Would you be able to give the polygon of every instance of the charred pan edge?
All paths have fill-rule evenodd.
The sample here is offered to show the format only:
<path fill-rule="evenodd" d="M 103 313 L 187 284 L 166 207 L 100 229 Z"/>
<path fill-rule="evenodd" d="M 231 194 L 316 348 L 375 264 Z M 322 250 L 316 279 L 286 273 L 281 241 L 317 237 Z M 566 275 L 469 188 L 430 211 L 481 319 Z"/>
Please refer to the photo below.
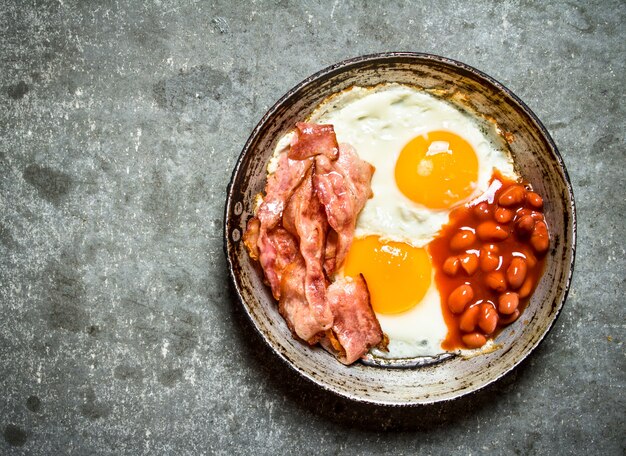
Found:
<path fill-rule="evenodd" d="M 455 353 L 442 353 L 435 356 L 422 356 L 413 358 L 399 359 L 387 359 L 379 357 L 375 357 L 369 354 L 359 361 L 365 365 L 377 367 L 384 367 L 392 369 L 402 369 L 418 367 L 436 364 L 453 358 L 457 356 Z"/>
<path fill-rule="evenodd" d="M 526 104 L 505 86 L 488 75 L 462 62 L 432 54 L 409 52 L 389 52 L 361 56 L 336 63 L 306 78 L 290 90 L 269 109 L 253 130 L 242 150 L 233 171 L 227 190 L 227 197 L 224 209 L 224 252 L 228 265 L 230 281 L 246 314 L 261 337 L 285 364 L 322 389 L 352 400 L 365 403 L 398 407 L 417 406 L 449 401 L 474 393 L 491 384 L 509 373 L 534 351 L 553 327 L 561 312 L 569 291 L 574 269 L 577 237 L 577 225 L 574 195 L 568 172 L 556 145 L 544 125 Z M 571 226 L 571 232 L 566 232 L 566 237 L 571 237 L 571 258 L 566 279 L 559 302 L 552 303 L 553 307 L 557 307 L 554 317 L 526 353 L 496 376 L 481 384 L 467 385 L 475 388 L 471 390 L 452 391 L 449 398 L 432 400 L 428 396 L 415 402 L 399 403 L 390 401 L 376 400 L 356 394 L 349 394 L 332 388 L 319 379 L 315 373 L 305 371 L 296 366 L 286 353 L 278 351 L 268 336 L 260 329 L 243 300 L 240 279 L 241 270 L 231 255 L 235 250 L 230 235 L 233 229 L 239 229 L 242 223 L 235 227 L 230 216 L 236 203 L 243 203 L 240 198 L 235 198 L 233 194 L 236 179 L 246 156 L 257 135 L 265 125 L 286 102 L 297 93 L 318 80 L 328 79 L 348 69 L 366 66 L 382 66 L 397 62 L 412 62 L 410 61 L 429 62 L 442 66 L 448 67 L 494 88 L 498 91 L 504 92 L 512 101 L 515 109 L 530 120 L 541 134 L 557 164 L 566 186 L 572 216 L 571 225 L 567 221 L 567 211 L 564 215 L 566 230 Z"/>

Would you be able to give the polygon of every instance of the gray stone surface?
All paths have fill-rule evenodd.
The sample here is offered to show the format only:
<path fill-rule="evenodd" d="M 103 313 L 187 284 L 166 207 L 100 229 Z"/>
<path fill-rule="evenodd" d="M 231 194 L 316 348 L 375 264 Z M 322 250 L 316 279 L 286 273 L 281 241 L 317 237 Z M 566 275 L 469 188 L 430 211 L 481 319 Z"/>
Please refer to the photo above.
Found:
<path fill-rule="evenodd" d="M 0 5 L 0 389 L 0 454 L 366 454 L 622 454 L 626 445 L 624 328 L 625 224 L 625 118 L 626 8 L 624 2 L 431 2 L 258 2 L 139 1 L 12 1 Z M 568 166 L 578 204 L 579 236 L 576 272 L 565 310 L 547 340 L 523 365 L 491 388 L 453 403 L 418 409 L 378 408 L 353 404 L 325 393 L 291 373 L 259 342 L 229 289 L 221 236 L 225 191 L 234 163 L 249 133 L 266 109 L 294 84 L 323 67 L 354 55 L 393 50 L 413 50 L 445 55 L 481 69 L 507 85 L 533 109 L 549 128 Z"/>

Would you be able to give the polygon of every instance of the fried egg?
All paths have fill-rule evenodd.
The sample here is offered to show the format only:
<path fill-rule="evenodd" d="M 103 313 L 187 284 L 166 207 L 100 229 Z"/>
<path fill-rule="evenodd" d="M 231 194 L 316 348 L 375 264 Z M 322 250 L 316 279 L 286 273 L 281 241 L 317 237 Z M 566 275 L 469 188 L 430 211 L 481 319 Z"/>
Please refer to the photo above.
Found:
<path fill-rule="evenodd" d="M 352 276 L 363 274 L 368 286 L 373 309 L 389 342 L 387 352 L 374 349 L 374 355 L 391 358 L 404 358 L 436 355 L 445 351 L 440 347 L 448 332 L 441 310 L 441 299 L 434 280 L 434 270 L 426 248 L 447 222 L 450 210 L 479 196 L 487 189 L 494 168 L 507 177 L 516 178 L 512 159 L 505 150 L 493 126 L 479 123 L 475 118 L 444 101 L 410 86 L 387 84 L 371 88 L 353 87 L 324 101 L 312 114 L 308 121 L 333 125 L 339 143 L 350 143 L 361 157 L 376 167 L 371 184 L 373 195 L 359 215 L 353 243 L 342 268 L 337 274 Z"/>

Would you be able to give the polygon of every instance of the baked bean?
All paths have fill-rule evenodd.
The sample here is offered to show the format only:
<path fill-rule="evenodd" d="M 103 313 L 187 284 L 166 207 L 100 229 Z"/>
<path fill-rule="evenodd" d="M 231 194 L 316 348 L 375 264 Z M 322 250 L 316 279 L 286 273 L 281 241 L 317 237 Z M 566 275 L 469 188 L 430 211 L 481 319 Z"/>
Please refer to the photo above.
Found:
<path fill-rule="evenodd" d="M 528 297 L 531 293 L 531 292 L 533 285 L 533 280 L 530 276 L 526 278 L 526 279 L 522 285 L 518 292 L 520 298 L 524 298 Z"/>
<path fill-rule="evenodd" d="M 459 324 L 460 329 L 464 332 L 470 332 L 474 331 L 478 321 L 480 306 L 478 305 L 473 305 L 464 311 L 460 319 Z"/>
<path fill-rule="evenodd" d="M 536 257 L 529 248 L 524 247 L 519 249 L 519 253 L 521 253 L 525 258 L 527 263 L 528 269 L 532 269 L 536 266 L 537 262 L 537 258 Z"/>
<path fill-rule="evenodd" d="M 515 215 L 515 221 L 517 221 L 523 217 L 527 216 L 531 216 L 532 219 L 536 221 L 542 221 L 544 218 L 542 213 L 533 210 L 528 208 L 524 208 L 519 210 L 518 210 Z"/>
<path fill-rule="evenodd" d="M 509 231 L 504 227 L 492 221 L 486 221 L 477 226 L 477 232 L 478 236 L 483 242 L 492 241 L 501 241 L 507 239 L 509 235 Z"/>
<path fill-rule="evenodd" d="M 479 259 L 480 267 L 483 272 L 488 272 L 493 271 L 497 269 L 500 263 L 500 258 L 490 252 L 484 251 L 481 250 L 480 258 Z"/>
<path fill-rule="evenodd" d="M 513 292 L 508 292 L 500 295 L 498 302 L 498 311 L 502 314 L 509 315 L 513 313 L 517 310 L 519 303 L 519 297 L 517 293 Z"/>
<path fill-rule="evenodd" d="M 548 234 L 547 226 L 545 222 L 546 221 L 537 221 L 539 222 L 535 224 L 534 233 L 535 233 L 547 236 Z"/>
<path fill-rule="evenodd" d="M 523 186 L 519 185 L 513 185 L 504 191 L 501 195 L 498 200 L 498 204 L 502 206 L 509 207 L 521 204 L 524 200 L 526 195 L 526 191 Z"/>
<path fill-rule="evenodd" d="M 500 271 L 492 271 L 485 276 L 485 282 L 488 287 L 495 291 L 500 292 L 504 292 L 506 289 L 506 283 L 504 274 Z"/>
<path fill-rule="evenodd" d="M 542 197 L 538 194 L 534 192 L 528 192 L 527 195 L 527 200 L 530 205 L 540 210 L 543 206 L 543 201 Z"/>
<path fill-rule="evenodd" d="M 448 298 L 448 306 L 451 312 L 458 314 L 464 311 L 467 304 L 472 300 L 474 296 L 474 292 L 471 286 L 467 284 L 463 284 L 458 287 L 454 290 L 452 292 Z"/>
<path fill-rule="evenodd" d="M 476 240 L 476 235 L 472 231 L 466 230 L 461 230 L 454 235 L 450 241 L 450 248 L 453 250 L 465 250 L 471 246 Z"/>
<path fill-rule="evenodd" d="M 483 202 L 474 207 L 474 212 L 477 218 L 481 220 L 487 220 L 491 218 L 491 210 L 489 206 L 486 202 Z"/>
<path fill-rule="evenodd" d="M 516 223 L 516 230 L 519 235 L 523 236 L 527 236 L 531 234 L 534 228 L 535 222 L 531 215 L 525 215 L 519 219 Z"/>
<path fill-rule="evenodd" d="M 512 289 L 516 289 L 520 288 L 524 281 L 526 277 L 527 271 L 527 265 L 525 259 L 518 257 L 514 257 L 511 261 L 506 273 L 507 280 Z"/>
<path fill-rule="evenodd" d="M 547 225 L 542 221 L 535 222 L 535 226 L 531 235 L 530 242 L 536 252 L 541 253 L 545 252 L 549 247 L 549 237 L 547 229 Z"/>
<path fill-rule="evenodd" d="M 460 266 L 460 262 L 459 258 L 455 256 L 451 256 L 446 259 L 443 264 L 442 268 L 445 273 L 450 276 L 454 276 L 458 273 Z"/>
<path fill-rule="evenodd" d="M 504 208 L 505 207 L 498 207 L 495 211 L 494 217 L 497 222 L 500 223 L 507 223 L 513 219 L 514 213 L 512 210 Z"/>
<path fill-rule="evenodd" d="M 479 260 L 477 255 L 473 253 L 467 253 L 459 256 L 461 266 L 469 276 L 474 274 L 478 268 L 479 264 Z"/>
<path fill-rule="evenodd" d="M 497 326 L 498 320 L 498 315 L 494 307 L 491 303 L 484 303 L 480 305 L 478 324 L 485 334 L 490 334 L 494 331 Z"/>
<path fill-rule="evenodd" d="M 490 253 L 494 254 L 498 254 L 500 249 L 499 248 L 497 244 L 494 244 L 490 243 L 488 244 L 484 244 L 481 250 L 483 249 Z"/>
<path fill-rule="evenodd" d="M 499 321 L 500 325 L 507 325 L 515 321 L 519 317 L 520 313 L 519 309 L 517 309 L 511 314 L 506 316 L 500 317 Z"/>
<path fill-rule="evenodd" d="M 542 213 L 540 212 L 535 211 L 531 211 L 531 213 L 530 214 L 534 221 L 544 221 L 544 217 Z"/>
<path fill-rule="evenodd" d="M 486 337 L 482 334 L 478 332 L 474 332 L 472 333 L 466 334 L 462 336 L 462 340 L 465 345 L 469 348 L 479 348 L 483 346 L 486 342 Z"/>

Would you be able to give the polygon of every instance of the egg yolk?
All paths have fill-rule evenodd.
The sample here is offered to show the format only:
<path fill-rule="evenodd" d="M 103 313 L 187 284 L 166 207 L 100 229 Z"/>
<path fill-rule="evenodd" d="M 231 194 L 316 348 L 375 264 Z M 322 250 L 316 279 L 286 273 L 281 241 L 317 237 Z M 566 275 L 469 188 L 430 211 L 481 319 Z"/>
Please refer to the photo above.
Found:
<path fill-rule="evenodd" d="M 396 163 L 395 170 L 395 180 L 401 192 L 413 201 L 424 206 L 435 209 L 449 208 L 468 198 L 474 190 L 478 177 L 478 159 L 471 145 L 465 140 L 452 132 L 444 131 L 433 131 L 426 134 L 415 137 L 403 148 Z"/>
<path fill-rule="evenodd" d="M 394 314 L 408 310 L 418 304 L 423 298 L 431 283 L 431 264 L 429 256 L 425 249 L 419 248 L 400 242 L 382 242 L 378 236 L 369 236 L 364 238 L 354 239 L 344 264 L 344 274 L 353 277 L 362 274 L 366 282 L 370 295 L 370 299 L 374 312 L 381 314 Z"/>

